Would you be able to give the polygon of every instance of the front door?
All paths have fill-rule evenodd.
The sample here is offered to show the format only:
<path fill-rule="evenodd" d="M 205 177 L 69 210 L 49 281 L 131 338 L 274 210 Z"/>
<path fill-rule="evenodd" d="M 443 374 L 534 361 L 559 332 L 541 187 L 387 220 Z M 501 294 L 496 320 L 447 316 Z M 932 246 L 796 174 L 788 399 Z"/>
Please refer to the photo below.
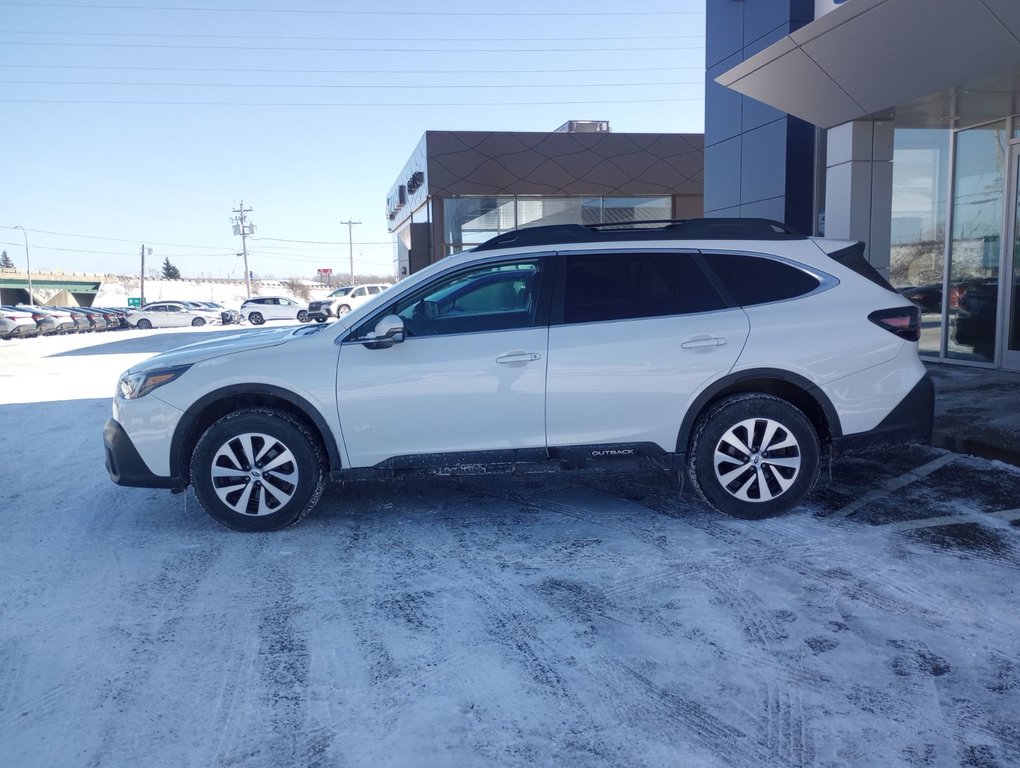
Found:
<path fill-rule="evenodd" d="M 1020 143 L 1013 143 L 1010 149 L 1010 192 L 1007 211 L 1007 234 L 1004 265 L 1002 296 L 1003 306 L 1002 321 L 1004 325 L 1000 337 L 1003 341 L 1002 368 L 1020 370 Z"/>
<path fill-rule="evenodd" d="M 436 280 L 382 310 L 353 332 L 342 345 L 338 363 L 337 402 L 350 467 L 371 467 L 389 459 L 406 468 L 439 461 L 449 465 L 470 461 L 473 453 L 530 449 L 545 453 L 545 390 L 548 326 L 538 309 L 544 280 L 539 259 L 477 266 Z M 405 324 L 405 339 L 387 348 L 372 348 L 356 341 L 372 328 L 380 315 L 398 314 Z"/>

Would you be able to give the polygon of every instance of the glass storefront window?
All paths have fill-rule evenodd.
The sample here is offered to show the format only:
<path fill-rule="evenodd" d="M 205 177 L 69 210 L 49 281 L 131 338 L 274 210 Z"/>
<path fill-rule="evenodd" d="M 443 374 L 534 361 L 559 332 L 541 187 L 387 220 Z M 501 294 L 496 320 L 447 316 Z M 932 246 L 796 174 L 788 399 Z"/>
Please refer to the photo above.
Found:
<path fill-rule="evenodd" d="M 953 202 L 953 215 L 948 288 L 949 323 L 945 353 L 949 358 L 992 363 L 995 354 L 1004 187 L 1003 176 L 1008 148 L 1007 121 L 1000 122 L 958 132 L 956 138 Z"/>
<path fill-rule="evenodd" d="M 890 262 L 890 282 L 923 310 L 920 353 L 938 357 L 941 349 L 945 242 L 949 155 L 951 132 L 946 129 L 896 129 L 894 136 L 894 147 Z"/>
<path fill-rule="evenodd" d="M 498 234 L 517 228 L 562 224 L 577 224 L 628 223 L 672 218 L 672 200 L 671 196 L 649 197 L 608 197 L 500 196 L 466 197 L 444 199 L 445 243 L 447 255 L 454 254 L 478 244 Z"/>
<path fill-rule="evenodd" d="M 497 235 L 515 228 L 516 223 L 515 200 L 513 196 L 481 196 L 452 198 L 444 200 L 445 241 L 447 254 L 454 254 L 479 244 Z"/>

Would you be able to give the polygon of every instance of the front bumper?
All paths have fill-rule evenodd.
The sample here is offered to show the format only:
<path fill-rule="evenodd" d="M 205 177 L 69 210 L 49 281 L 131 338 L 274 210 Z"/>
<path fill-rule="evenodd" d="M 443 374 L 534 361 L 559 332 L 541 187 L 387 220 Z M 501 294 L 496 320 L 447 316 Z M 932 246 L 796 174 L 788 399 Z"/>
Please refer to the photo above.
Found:
<path fill-rule="evenodd" d="M 833 440 L 833 446 L 837 451 L 856 450 L 870 446 L 915 443 L 931 444 L 933 430 L 935 393 L 933 379 L 926 373 L 888 415 L 874 428 L 866 431 L 842 436 Z"/>
<path fill-rule="evenodd" d="M 182 490 L 186 487 L 182 478 L 173 476 L 167 477 L 153 474 L 147 466 L 128 435 L 119 422 L 112 418 L 107 421 L 103 431 L 106 459 L 105 465 L 113 482 L 122 486 L 156 488 Z"/>

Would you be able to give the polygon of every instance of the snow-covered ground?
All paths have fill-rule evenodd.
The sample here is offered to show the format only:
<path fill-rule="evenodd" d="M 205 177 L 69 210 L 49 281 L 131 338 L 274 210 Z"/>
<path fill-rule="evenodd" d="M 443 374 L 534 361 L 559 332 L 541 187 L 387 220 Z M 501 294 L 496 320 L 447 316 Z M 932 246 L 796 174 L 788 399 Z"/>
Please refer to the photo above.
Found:
<path fill-rule="evenodd" d="M 693 766 L 1014 766 L 1020 764 L 1020 530 L 1016 526 L 1020 470 L 926 448 L 842 460 L 808 506 L 783 518 L 750 524 L 721 518 L 656 478 L 427 479 L 332 488 L 312 515 L 295 528 L 274 534 L 243 535 L 219 527 L 202 512 L 192 495 L 116 487 L 106 477 L 100 435 L 118 371 L 160 350 L 226 330 L 213 328 L 0 342 L 0 515 L 0 766 L 23 768 L 194 766 Z"/>

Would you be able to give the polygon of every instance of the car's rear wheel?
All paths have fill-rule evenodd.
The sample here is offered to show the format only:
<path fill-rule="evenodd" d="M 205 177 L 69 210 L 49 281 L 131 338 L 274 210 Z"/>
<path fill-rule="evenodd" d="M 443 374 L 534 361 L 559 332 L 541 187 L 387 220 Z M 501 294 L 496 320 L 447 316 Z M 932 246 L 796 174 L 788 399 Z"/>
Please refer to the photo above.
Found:
<path fill-rule="evenodd" d="M 801 411 L 785 400 L 761 393 L 749 393 L 729 397 L 712 406 L 697 422 L 688 449 L 688 472 L 699 494 L 719 511 L 740 519 L 760 519 L 779 514 L 799 504 L 813 489 L 818 475 L 820 450 L 818 435 L 813 425 Z"/>
<path fill-rule="evenodd" d="M 307 427 L 286 412 L 270 408 L 251 408 L 234 412 L 213 423 L 196 443 L 191 462 L 191 478 L 198 499 L 209 515 L 225 526 L 242 531 L 270 531 L 290 526 L 302 519 L 317 503 L 325 483 L 325 463 L 320 443 Z"/>
<path fill-rule="evenodd" d="M 302 323 L 306 323 L 310 321 L 309 320 L 308 314 L 306 310 L 300 310 L 297 314 L 297 320 Z"/>
<path fill-rule="evenodd" d="M 264 324 L 265 320 L 262 314 L 258 312 L 251 312 L 248 317 L 249 321 L 254 325 L 259 325 Z"/>
<path fill-rule="evenodd" d="M 197 317 L 192 320 L 191 325 L 194 327 L 200 327 L 205 325 L 206 321 L 201 317 Z"/>
<path fill-rule="evenodd" d="M 152 328 L 152 323 L 147 319 L 143 318 L 138 321 L 137 326 L 140 329 L 146 330 Z"/>

